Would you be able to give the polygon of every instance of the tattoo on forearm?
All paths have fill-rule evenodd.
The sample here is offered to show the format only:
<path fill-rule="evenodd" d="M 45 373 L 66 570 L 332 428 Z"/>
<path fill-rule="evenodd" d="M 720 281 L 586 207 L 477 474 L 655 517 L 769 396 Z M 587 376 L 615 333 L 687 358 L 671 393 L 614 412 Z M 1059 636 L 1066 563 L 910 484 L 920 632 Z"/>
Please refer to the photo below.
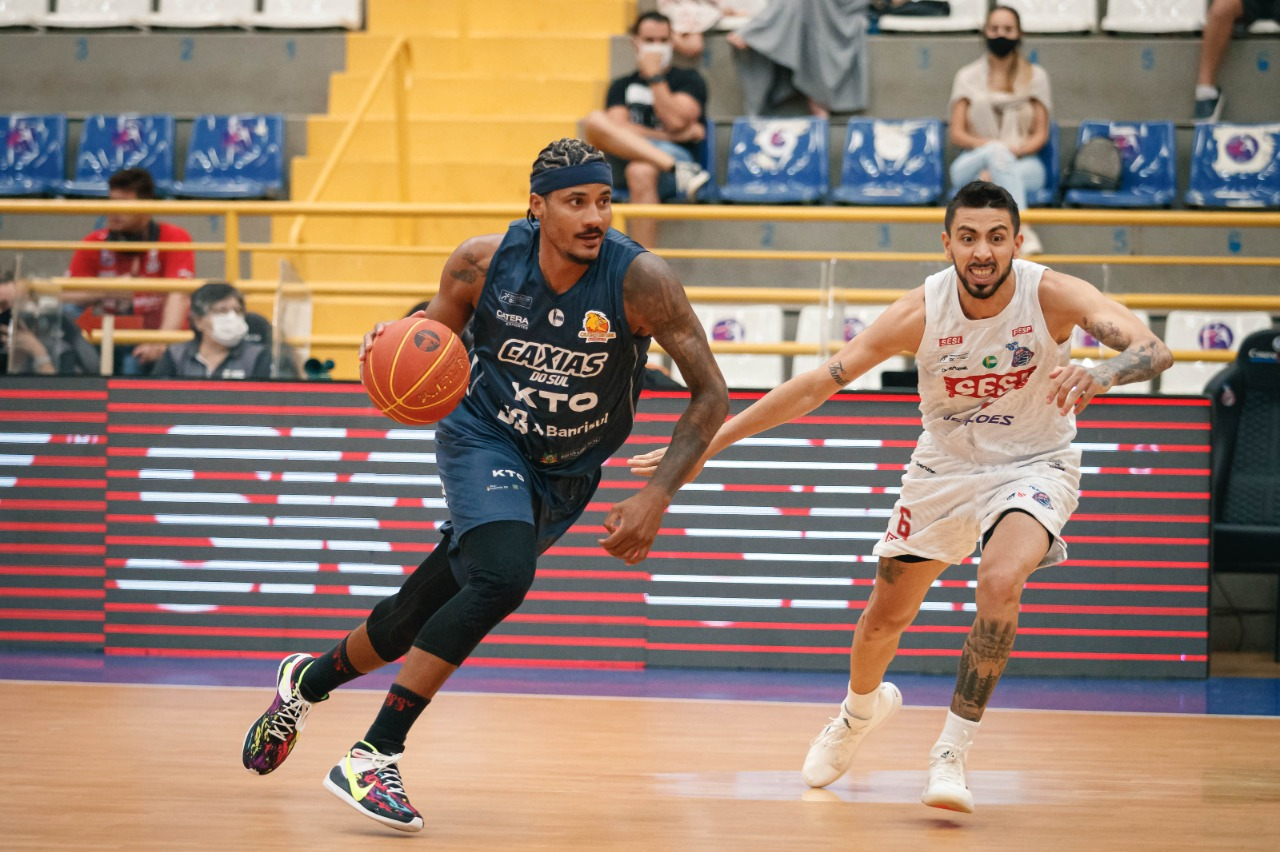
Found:
<path fill-rule="evenodd" d="M 1004 670 L 1013 646 L 1017 628 L 1016 623 L 979 618 L 972 627 L 962 651 L 951 710 L 963 718 L 975 720 L 980 718 Z"/>
<path fill-rule="evenodd" d="M 842 387 L 851 381 L 841 361 L 837 360 L 831 363 L 828 367 L 829 374 L 836 383 Z"/>
<path fill-rule="evenodd" d="M 1167 349 L 1160 342 L 1144 342 L 1129 348 L 1095 368 L 1095 373 L 1110 377 L 1112 386 L 1151 379 L 1168 367 L 1171 362 Z"/>

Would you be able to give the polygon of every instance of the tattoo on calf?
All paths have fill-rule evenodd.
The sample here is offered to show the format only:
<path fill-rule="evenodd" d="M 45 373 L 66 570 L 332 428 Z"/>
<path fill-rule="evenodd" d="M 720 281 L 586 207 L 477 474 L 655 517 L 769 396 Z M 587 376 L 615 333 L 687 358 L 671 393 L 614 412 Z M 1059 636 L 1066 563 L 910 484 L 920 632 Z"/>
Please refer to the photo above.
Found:
<path fill-rule="evenodd" d="M 1004 670 L 1013 646 L 1017 630 L 1016 623 L 979 618 L 972 627 L 962 652 L 951 711 L 966 719 L 979 719 Z"/>

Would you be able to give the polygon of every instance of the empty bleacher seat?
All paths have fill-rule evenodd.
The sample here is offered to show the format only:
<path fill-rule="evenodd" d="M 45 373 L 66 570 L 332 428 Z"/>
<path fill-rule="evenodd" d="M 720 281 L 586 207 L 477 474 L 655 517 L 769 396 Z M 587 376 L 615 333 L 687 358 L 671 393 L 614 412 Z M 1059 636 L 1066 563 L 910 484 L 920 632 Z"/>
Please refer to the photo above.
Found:
<path fill-rule="evenodd" d="M 171 191 L 174 175 L 174 118 L 170 115 L 92 115 L 85 120 L 77 153 L 73 179 L 60 183 L 59 192 L 66 196 L 103 197 L 108 196 L 108 180 L 114 172 L 127 168 L 146 168 L 153 178 L 159 195 L 166 195 Z"/>
<path fill-rule="evenodd" d="M 1072 341 L 1072 348 L 1099 349 L 1100 353 L 1114 351 L 1104 346 L 1095 338 L 1077 325 L 1073 330 Z M 1114 389 L 1114 393 L 1151 394 L 1153 387 L 1152 382 L 1148 380 L 1143 382 L 1130 383 L 1118 386 Z M 1087 357 L 1072 360 L 1073 362 L 1089 368 L 1105 362 L 1105 357 L 1092 358 Z M 1140 309 L 1131 310 L 1142 322 L 1150 327 L 1150 321 L 1148 312 Z"/>
<path fill-rule="evenodd" d="M 308 29 L 341 28 L 358 31 L 362 25 L 361 0 L 264 0 L 262 12 L 252 17 L 251 22 L 254 27 L 281 29 Z"/>
<path fill-rule="evenodd" d="M 243 114 L 239 115 L 201 115 L 194 121 L 188 149 L 184 179 L 174 184 L 173 195 L 200 198 L 253 198 L 276 197 L 283 192 L 284 161 L 283 116 L 276 114 Z"/>
<path fill-rule="evenodd" d="M 694 304 L 694 310 L 711 342 L 762 343 L 776 344 L 783 340 L 784 315 L 781 307 L 770 305 Z M 714 356 L 730 389 L 771 389 L 783 381 L 783 355 L 731 354 L 719 353 Z M 673 367 L 672 375 L 683 383 L 678 370 Z"/>
<path fill-rule="evenodd" d="M 195 28 L 206 28 L 247 26 L 257 10 L 257 0 L 159 0 L 158 10 L 144 21 L 149 25 L 156 27 Z"/>
<path fill-rule="evenodd" d="M 46 26 L 64 28 L 105 28 L 142 26 L 151 12 L 151 0 L 55 0 L 54 12 L 44 16 L 42 21 Z"/>
<path fill-rule="evenodd" d="M 1185 198 L 1187 205 L 1203 207 L 1280 208 L 1280 123 L 1258 124 L 1199 123 L 1195 128 L 1191 160 L 1189 188 Z"/>
<path fill-rule="evenodd" d="M 987 12 L 987 0 L 950 0 L 950 14 L 946 16 L 881 15 L 879 19 L 879 30 L 886 32 L 952 32 L 979 31 L 983 28 Z"/>
<path fill-rule="evenodd" d="M 1216 312 L 1175 310 L 1168 313 L 1164 341 L 1171 350 L 1236 350 L 1243 339 L 1251 333 L 1272 326 L 1271 318 L 1266 312 Z M 1210 379 L 1226 366 L 1223 362 L 1176 362 L 1160 376 L 1160 392 L 1172 394 L 1201 394 Z"/>
<path fill-rule="evenodd" d="M 1029 206 L 1050 206 L 1055 203 L 1059 188 L 1061 174 L 1060 135 L 1059 126 L 1055 121 L 1050 123 L 1047 141 L 1037 154 L 1045 168 L 1045 184 L 1042 188 L 1029 192 L 1027 200 Z"/>
<path fill-rule="evenodd" d="M 48 0 L 0 0 L 0 28 L 36 26 L 41 24 L 49 9 Z"/>
<path fill-rule="evenodd" d="M 1108 0 L 1106 13 L 1101 22 L 1101 28 L 1107 32 L 1130 33 L 1174 33 L 1197 32 L 1204 28 L 1209 0 Z"/>
<path fill-rule="evenodd" d="M 1119 122 L 1085 121 L 1079 127 L 1077 148 L 1095 137 L 1103 136 L 1112 138 L 1120 149 L 1123 160 L 1123 169 L 1120 189 L 1114 191 L 1079 189 L 1069 189 L 1064 198 L 1068 204 L 1095 207 L 1151 207 L 1172 205 L 1176 192 L 1175 168 L 1176 162 L 1174 127 L 1171 121 Z"/>
<path fill-rule="evenodd" d="M 828 124 L 826 120 L 813 118 L 752 118 L 740 117 L 734 120 L 731 136 L 726 183 L 720 192 L 722 199 L 733 202 L 764 203 L 816 202 L 824 199 L 829 189 L 829 155 Z"/>
<path fill-rule="evenodd" d="M 856 118 L 849 121 L 845 139 L 840 185 L 831 192 L 836 201 L 857 204 L 914 205 L 932 204 L 941 195 L 943 166 L 942 123 L 936 119 L 902 120 L 883 120 Z"/>
<path fill-rule="evenodd" d="M 59 114 L 20 114 L 0 115 L 0 137 L 3 141 L 3 147 L 0 151 L 0 197 L 39 196 L 55 192 L 65 175 L 66 117 Z"/>
<path fill-rule="evenodd" d="M 1097 25 L 1097 0 L 1004 0 L 1004 4 L 1018 11 L 1023 33 L 1079 33 L 1095 31 Z"/>
<path fill-rule="evenodd" d="M 825 339 L 831 346 L 831 354 L 835 353 L 839 347 L 860 333 L 883 313 L 888 306 L 854 305 L 837 306 L 835 313 L 829 313 L 824 305 L 806 305 L 799 312 L 795 338 L 797 343 L 821 344 Z M 907 369 L 907 359 L 902 356 L 895 356 L 879 364 L 844 387 L 853 390 L 881 390 L 881 376 L 886 371 L 902 371 Z M 825 359 L 820 355 L 799 355 L 792 358 L 792 375 L 811 370 L 821 365 Z"/>

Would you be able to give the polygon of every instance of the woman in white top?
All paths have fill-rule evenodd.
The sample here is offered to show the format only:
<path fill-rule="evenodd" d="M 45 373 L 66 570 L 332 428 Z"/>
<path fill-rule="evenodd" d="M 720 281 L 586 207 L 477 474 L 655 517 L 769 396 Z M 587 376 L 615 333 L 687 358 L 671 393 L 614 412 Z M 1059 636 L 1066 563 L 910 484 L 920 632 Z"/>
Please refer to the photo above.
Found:
<path fill-rule="evenodd" d="M 964 151 L 951 163 L 950 174 L 952 185 L 958 187 L 980 177 L 1001 185 L 1010 193 L 1021 211 L 1026 209 L 1028 193 L 1045 187 L 1045 169 L 1037 154 L 1048 140 L 1051 103 L 1048 74 L 1040 67 L 1025 60 L 1018 49 L 1022 34 L 1020 18 L 1015 9 L 996 5 L 987 16 L 984 31 L 987 55 L 957 71 L 950 101 L 949 140 Z M 1022 230 L 1024 240 L 1021 253 L 1023 257 L 1041 252 L 1040 240 L 1024 223 Z"/>

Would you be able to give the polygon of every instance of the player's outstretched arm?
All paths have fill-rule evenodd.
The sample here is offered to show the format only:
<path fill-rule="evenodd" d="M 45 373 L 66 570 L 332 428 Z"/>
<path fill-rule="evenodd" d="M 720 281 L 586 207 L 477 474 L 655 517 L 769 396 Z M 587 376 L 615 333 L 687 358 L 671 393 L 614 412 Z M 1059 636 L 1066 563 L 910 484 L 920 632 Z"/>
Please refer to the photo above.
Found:
<path fill-rule="evenodd" d="M 1041 307 L 1057 339 L 1067 339 L 1076 325 L 1119 354 L 1089 369 L 1077 364 L 1056 368 L 1050 375 L 1052 382 L 1046 403 L 1055 404 L 1064 415 L 1073 410 L 1082 411 L 1097 394 L 1106 392 L 1116 385 L 1149 380 L 1172 365 L 1172 356 L 1164 343 L 1126 307 L 1104 295 L 1091 284 L 1078 278 L 1051 270 L 1045 272 L 1041 285 Z"/>
<path fill-rule="evenodd" d="M 923 288 L 917 288 L 899 299 L 865 330 L 846 343 L 842 349 L 819 367 L 794 376 L 724 424 L 718 431 L 694 472 L 709 458 L 738 441 L 791 421 L 812 411 L 849 383 L 883 361 L 904 351 L 914 352 L 918 349 L 924 330 L 924 307 Z M 632 472 L 642 476 L 652 475 L 667 450 L 660 449 L 629 459 Z"/>
<path fill-rule="evenodd" d="M 607 515 L 604 524 L 611 534 L 600 542 L 608 552 L 632 565 L 646 557 L 672 496 L 691 476 L 712 437 L 728 415 L 728 399 L 725 381 L 712 355 L 704 333 L 678 279 L 664 260 L 648 252 L 636 256 L 624 279 L 624 296 L 628 323 L 636 336 L 652 336 L 673 357 L 690 391 L 690 402 L 675 426 L 665 461 L 655 467 L 651 481 L 637 494 L 616 504 Z"/>
<path fill-rule="evenodd" d="M 495 234 L 470 238 L 459 245 L 448 259 L 442 271 L 439 289 L 426 310 L 416 314 L 442 323 L 460 335 L 470 319 L 481 293 L 491 258 L 501 243 L 502 235 Z M 367 350 L 391 321 L 377 323 L 374 329 L 365 334 L 357 358 L 363 362 Z"/>

